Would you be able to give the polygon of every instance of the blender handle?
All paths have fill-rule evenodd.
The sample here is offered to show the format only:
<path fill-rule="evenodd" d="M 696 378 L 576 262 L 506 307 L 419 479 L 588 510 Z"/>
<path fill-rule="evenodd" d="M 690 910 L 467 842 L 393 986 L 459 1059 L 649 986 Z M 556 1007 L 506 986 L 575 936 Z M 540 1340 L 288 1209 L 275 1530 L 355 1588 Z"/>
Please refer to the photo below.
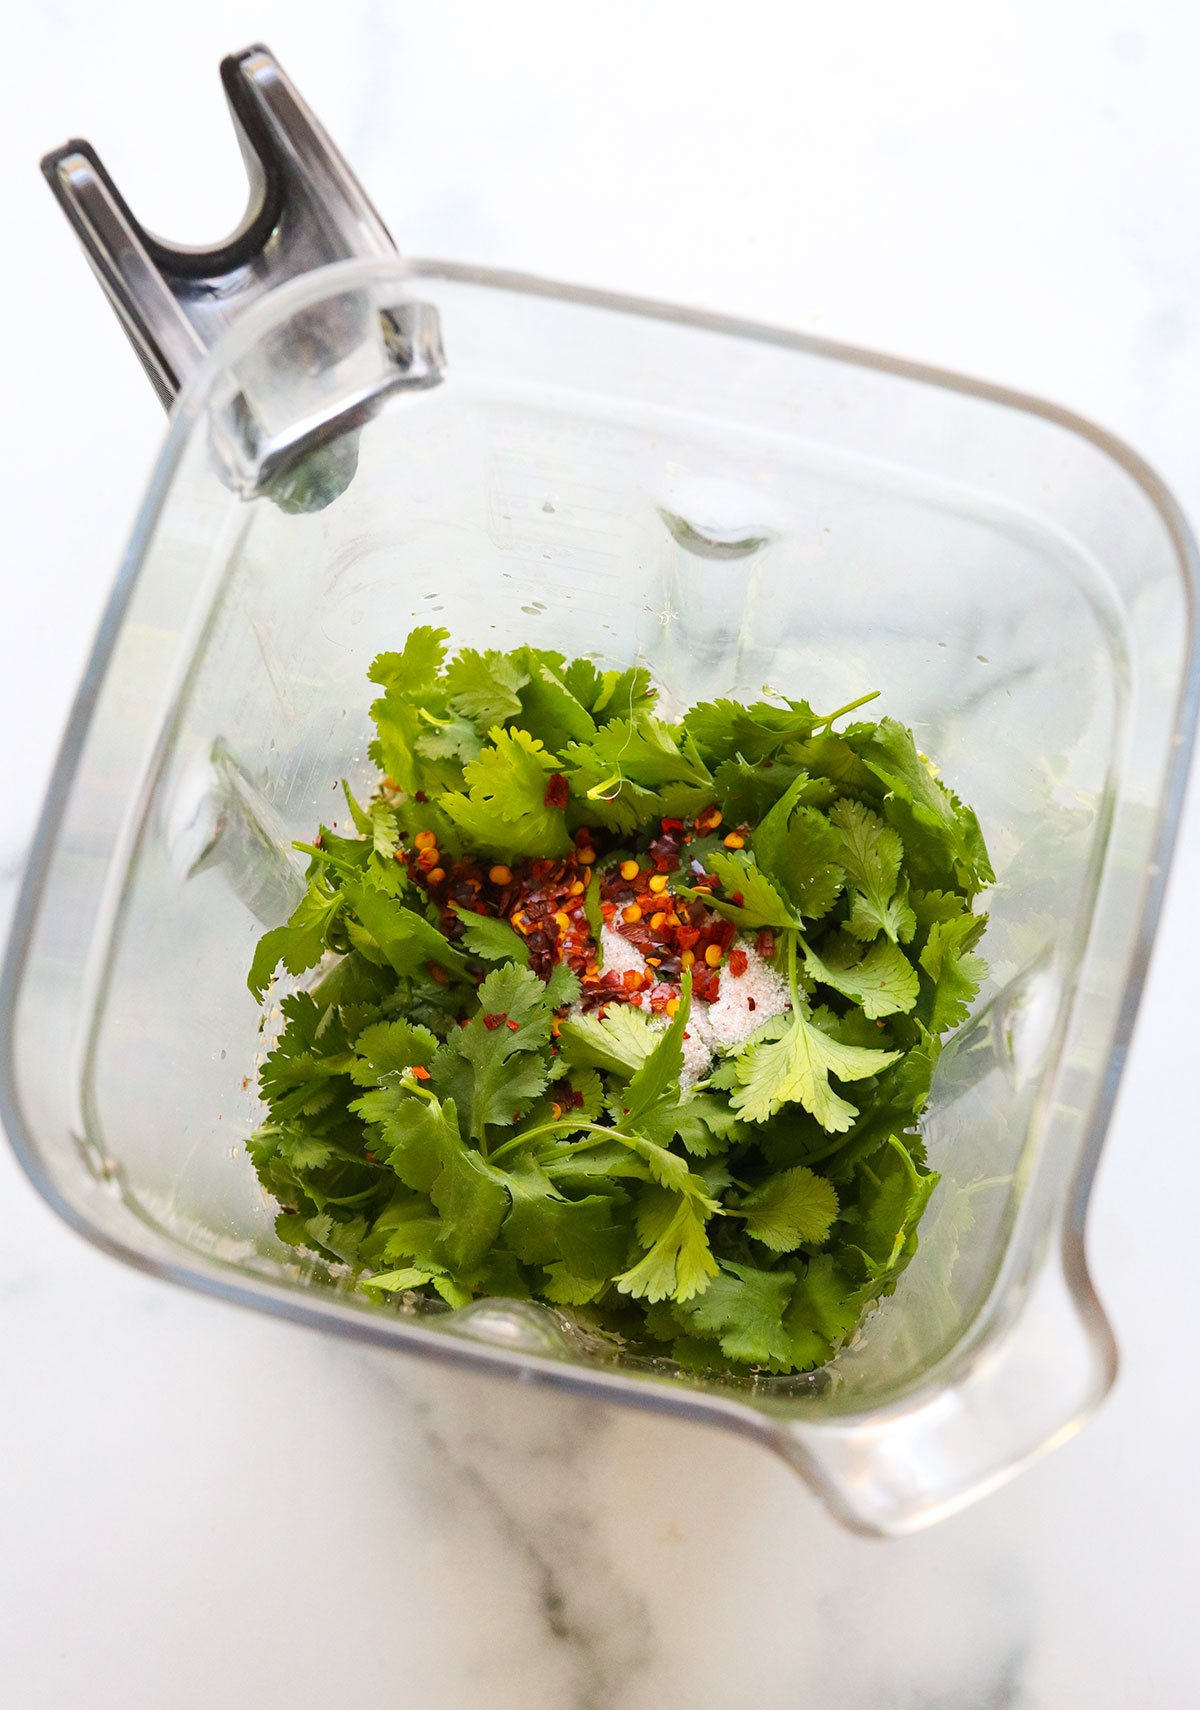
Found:
<path fill-rule="evenodd" d="M 250 180 L 250 202 L 238 230 L 216 247 L 197 249 L 169 244 L 149 234 L 134 217 L 92 146 L 75 139 L 48 154 L 40 165 L 163 404 L 167 407 L 226 327 L 267 292 L 290 279 L 336 261 L 395 258 L 394 241 L 352 171 L 267 48 L 255 46 L 224 59 L 220 72 Z M 407 359 L 418 367 L 434 359 L 418 340 Z M 412 374 L 410 383 L 431 383 L 437 376 Z"/>

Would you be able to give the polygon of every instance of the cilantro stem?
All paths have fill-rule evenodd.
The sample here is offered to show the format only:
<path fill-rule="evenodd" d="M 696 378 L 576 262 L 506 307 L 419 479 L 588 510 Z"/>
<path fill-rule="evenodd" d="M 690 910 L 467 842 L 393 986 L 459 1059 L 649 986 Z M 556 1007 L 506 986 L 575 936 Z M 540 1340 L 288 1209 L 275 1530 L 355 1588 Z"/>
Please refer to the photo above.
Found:
<path fill-rule="evenodd" d="M 637 1145 L 637 1139 L 613 1127 L 572 1118 L 565 1118 L 538 1125 L 531 1129 L 520 1132 L 504 1143 L 492 1155 L 491 1161 L 495 1162 L 503 1156 L 526 1142 L 557 1132 L 564 1135 L 585 1131 L 604 1139 L 613 1139 Z M 594 1138 L 580 1144 L 576 1151 L 600 1143 Z"/>
<path fill-rule="evenodd" d="M 799 1015 L 801 1008 L 799 992 L 797 958 L 798 933 L 793 930 L 787 932 L 787 974 L 790 992 L 791 1006 L 794 1014 Z"/>
<path fill-rule="evenodd" d="M 834 712 L 816 719 L 813 726 L 814 730 L 828 726 L 841 717 L 878 698 L 881 692 L 876 690 L 863 695 L 841 707 Z"/>

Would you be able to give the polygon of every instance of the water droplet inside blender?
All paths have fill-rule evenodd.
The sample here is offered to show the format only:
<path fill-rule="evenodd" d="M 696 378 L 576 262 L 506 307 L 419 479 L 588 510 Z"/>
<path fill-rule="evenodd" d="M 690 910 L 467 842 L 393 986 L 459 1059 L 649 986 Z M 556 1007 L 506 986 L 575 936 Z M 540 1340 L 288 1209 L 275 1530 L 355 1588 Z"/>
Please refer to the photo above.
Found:
<path fill-rule="evenodd" d="M 555 513 L 555 507 L 551 501 L 547 500 L 542 504 L 542 509 L 544 513 L 551 514 Z"/>
<path fill-rule="evenodd" d="M 708 559 L 737 559 L 750 556 L 776 538 L 774 530 L 750 525 L 728 528 L 700 524 L 660 506 L 658 513 L 672 537 L 680 546 L 694 555 Z"/>

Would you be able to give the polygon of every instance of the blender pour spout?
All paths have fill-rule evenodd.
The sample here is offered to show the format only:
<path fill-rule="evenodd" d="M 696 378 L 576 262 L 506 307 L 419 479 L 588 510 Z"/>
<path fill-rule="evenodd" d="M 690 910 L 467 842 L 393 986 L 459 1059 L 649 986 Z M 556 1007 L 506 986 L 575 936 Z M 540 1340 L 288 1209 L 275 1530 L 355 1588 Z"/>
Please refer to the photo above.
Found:
<path fill-rule="evenodd" d="M 290 279 L 336 261 L 394 257 L 393 239 L 352 171 L 267 48 L 257 45 L 222 61 L 221 76 L 248 172 L 251 196 L 239 228 L 214 248 L 193 248 L 166 242 L 147 231 L 135 218 L 94 149 L 87 141 L 73 140 L 47 154 L 40 165 L 162 401 L 168 408 L 184 381 L 230 322 L 267 292 Z"/>

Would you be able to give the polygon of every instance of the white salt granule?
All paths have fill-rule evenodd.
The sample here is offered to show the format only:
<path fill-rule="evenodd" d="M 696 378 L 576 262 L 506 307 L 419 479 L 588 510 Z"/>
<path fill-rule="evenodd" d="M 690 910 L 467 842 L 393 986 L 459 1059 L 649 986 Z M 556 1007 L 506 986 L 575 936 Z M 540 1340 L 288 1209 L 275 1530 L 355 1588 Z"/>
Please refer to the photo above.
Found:
<path fill-rule="evenodd" d="M 738 938 L 730 948 L 740 948 L 747 956 L 747 968 L 741 976 L 732 975 L 727 961 L 721 966 L 719 997 L 713 1004 L 695 1002 L 689 1018 L 688 1037 L 684 1043 L 684 1065 L 680 1084 L 685 1089 L 707 1074 L 718 1048 L 732 1046 L 745 1039 L 766 1021 L 789 1007 L 790 999 L 787 983 L 771 965 L 758 956 L 751 941 Z"/>
<path fill-rule="evenodd" d="M 604 973 L 614 972 L 620 974 L 630 971 L 646 972 L 646 962 L 641 952 L 619 932 L 606 923 L 602 928 L 600 938 L 600 948 L 602 956 L 602 968 Z"/>
<path fill-rule="evenodd" d="M 683 1063 L 680 1078 L 681 1089 L 686 1090 L 697 1081 L 704 1078 L 712 1064 L 713 1054 L 696 1023 L 696 1014 L 693 1010 L 683 1043 Z"/>
<path fill-rule="evenodd" d="M 727 961 L 721 966 L 719 996 L 713 1004 L 696 1007 L 705 1009 L 704 1023 L 708 1043 L 714 1047 L 735 1045 L 745 1039 L 766 1021 L 790 1007 L 790 996 L 787 981 L 767 962 L 757 954 L 752 941 L 738 938 L 731 948 L 740 948 L 747 957 L 747 966 L 742 976 L 733 976 Z"/>
<path fill-rule="evenodd" d="M 709 1073 L 717 1048 L 733 1046 L 746 1038 L 766 1021 L 790 1007 L 788 982 L 756 952 L 752 939 L 737 938 L 731 948 L 740 948 L 747 957 L 747 967 L 739 977 L 731 973 L 727 957 L 720 969 L 720 993 L 716 1003 L 693 1002 L 683 1047 L 682 1089 L 686 1089 Z M 600 942 L 604 972 L 648 971 L 643 954 L 618 931 L 606 924 L 602 929 Z M 669 1025 L 667 1016 L 646 1016 L 657 1029 Z"/>

